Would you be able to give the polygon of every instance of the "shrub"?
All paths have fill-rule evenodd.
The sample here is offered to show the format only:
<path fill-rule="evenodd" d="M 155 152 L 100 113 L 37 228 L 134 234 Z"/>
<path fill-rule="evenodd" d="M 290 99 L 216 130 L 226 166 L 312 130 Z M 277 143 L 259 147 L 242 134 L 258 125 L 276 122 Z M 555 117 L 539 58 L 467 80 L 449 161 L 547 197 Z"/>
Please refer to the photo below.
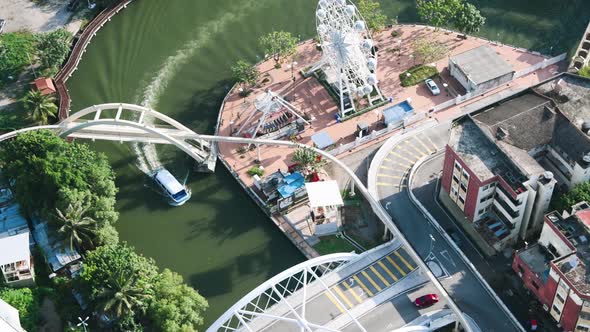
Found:
<path fill-rule="evenodd" d="M 412 86 L 420 83 L 429 78 L 435 77 L 439 74 L 436 67 L 423 65 L 415 66 L 400 74 L 400 78 L 401 84 L 404 87 Z"/>
<path fill-rule="evenodd" d="M 261 168 L 257 166 L 254 166 L 248 170 L 247 173 L 249 175 L 253 177 L 255 175 L 262 176 L 264 173 L 264 169 Z"/>
<path fill-rule="evenodd" d="M 9 288 L 0 289 L 0 298 L 19 311 L 21 326 L 28 331 L 36 331 L 37 324 L 39 316 L 39 307 L 40 309 L 39 299 L 36 293 L 29 288 L 23 288 L 17 289 Z"/>
<path fill-rule="evenodd" d="M 583 67 L 579 70 L 578 75 L 585 77 L 590 78 L 590 65 L 589 67 L 588 65 Z"/>

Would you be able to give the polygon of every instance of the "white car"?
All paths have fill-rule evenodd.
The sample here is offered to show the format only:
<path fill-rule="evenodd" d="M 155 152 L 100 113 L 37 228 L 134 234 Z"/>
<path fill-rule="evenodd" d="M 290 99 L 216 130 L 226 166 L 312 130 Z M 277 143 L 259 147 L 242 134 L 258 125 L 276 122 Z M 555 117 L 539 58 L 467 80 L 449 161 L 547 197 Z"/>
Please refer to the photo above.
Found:
<path fill-rule="evenodd" d="M 436 84 L 432 79 L 427 79 L 426 78 L 425 83 L 427 87 L 434 96 L 435 94 L 435 96 L 440 94 L 440 90 Z"/>

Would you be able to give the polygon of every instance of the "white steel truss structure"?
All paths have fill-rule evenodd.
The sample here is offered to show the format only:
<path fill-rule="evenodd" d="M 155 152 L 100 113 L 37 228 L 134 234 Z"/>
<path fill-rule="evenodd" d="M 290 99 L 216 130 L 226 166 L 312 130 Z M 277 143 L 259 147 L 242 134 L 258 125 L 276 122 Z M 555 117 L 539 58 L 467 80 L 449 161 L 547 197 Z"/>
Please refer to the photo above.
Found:
<path fill-rule="evenodd" d="M 294 106 L 279 95 L 269 89 L 264 93 L 258 96 L 257 97 L 254 103 L 254 108 L 235 134 L 239 135 L 245 127 L 247 125 L 251 124 L 251 121 L 256 114 L 260 114 L 260 118 L 252 134 L 252 138 L 256 137 L 260 129 L 269 130 L 278 130 L 284 122 L 288 121 L 285 113 L 285 117 L 280 117 L 269 122 L 269 117 L 285 110 L 308 125 L 310 123 L 302 117 Z"/>
<path fill-rule="evenodd" d="M 358 98 L 366 97 L 371 105 L 378 100 L 383 100 L 378 84 L 376 73 L 377 61 L 374 51 L 374 44 L 365 22 L 360 15 L 355 5 L 346 0 L 320 0 L 316 10 L 316 27 L 323 54 L 322 59 L 308 71 L 311 72 L 321 69 L 326 73 L 327 80 L 339 90 L 340 104 L 340 116 L 344 117 L 356 111 L 354 100 Z"/>
<path fill-rule="evenodd" d="M 268 280 L 246 295 L 226 312 L 208 328 L 206 332 L 253 331 L 259 331 L 278 322 L 292 324 L 301 331 L 321 331 L 336 332 L 338 331 L 309 321 L 306 310 L 306 304 L 312 296 L 326 292 L 330 293 L 333 298 L 338 298 L 329 287 L 321 279 L 340 269 L 347 264 L 357 259 L 359 255 L 352 253 L 341 253 L 322 256 L 306 261 L 288 269 Z M 360 330 L 366 332 L 366 330 L 347 309 L 346 313 L 352 321 L 356 323 Z M 346 308 L 346 304 L 340 303 L 341 307 Z M 312 284 L 314 286 L 313 293 L 310 288 Z"/>

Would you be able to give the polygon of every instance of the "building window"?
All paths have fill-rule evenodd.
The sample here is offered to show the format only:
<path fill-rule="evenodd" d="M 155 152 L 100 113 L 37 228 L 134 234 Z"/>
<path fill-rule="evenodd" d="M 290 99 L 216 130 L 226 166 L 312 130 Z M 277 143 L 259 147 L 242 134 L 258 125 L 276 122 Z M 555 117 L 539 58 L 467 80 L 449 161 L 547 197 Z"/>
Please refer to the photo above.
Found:
<path fill-rule="evenodd" d="M 562 303 L 564 303 L 565 300 L 564 299 L 559 293 L 556 293 L 556 298 Z"/>
<path fill-rule="evenodd" d="M 460 171 L 461 169 L 461 167 L 457 161 L 456 160 L 454 166 L 456 170 Z"/>
<path fill-rule="evenodd" d="M 465 199 L 464 201 L 463 197 L 459 196 L 459 199 L 463 205 L 465 203 Z"/>
<path fill-rule="evenodd" d="M 586 320 L 590 320 L 590 313 L 582 311 L 581 311 L 579 315 L 580 318 Z"/>
<path fill-rule="evenodd" d="M 517 264 L 518 271 L 522 274 L 524 274 L 524 270 L 520 264 L 518 266 Z"/>
<path fill-rule="evenodd" d="M 576 332 L 585 332 L 590 331 L 590 328 L 585 326 L 579 325 L 577 326 L 576 327 Z"/>
<path fill-rule="evenodd" d="M 464 169 L 462 172 L 462 176 L 466 179 L 469 179 L 469 175 Z"/>
<path fill-rule="evenodd" d="M 559 315 L 561 315 L 561 311 L 558 309 L 556 305 L 553 305 L 552 310 L 554 311 Z"/>
<path fill-rule="evenodd" d="M 485 211 L 486 210 L 482 209 L 478 211 L 479 216 L 480 215 L 484 213 Z"/>
<path fill-rule="evenodd" d="M 539 290 L 539 286 L 533 279 L 532 284 L 532 286 L 536 289 L 534 290 Z"/>
<path fill-rule="evenodd" d="M 462 190 L 465 191 L 467 190 L 467 188 L 462 182 L 461 185 L 460 184 Z"/>

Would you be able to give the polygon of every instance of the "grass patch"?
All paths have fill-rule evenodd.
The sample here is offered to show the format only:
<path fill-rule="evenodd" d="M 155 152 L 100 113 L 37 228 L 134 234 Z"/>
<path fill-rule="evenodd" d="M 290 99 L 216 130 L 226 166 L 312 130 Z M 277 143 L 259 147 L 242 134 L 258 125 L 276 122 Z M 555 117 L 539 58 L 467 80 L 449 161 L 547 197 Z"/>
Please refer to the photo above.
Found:
<path fill-rule="evenodd" d="M 37 37 L 31 32 L 24 31 L 22 32 L 6 33 L 0 35 L 0 87 L 2 87 L 6 84 L 16 80 L 20 74 L 30 63 L 30 62 L 35 60 Z"/>
<path fill-rule="evenodd" d="M 423 65 L 418 65 L 411 68 L 404 72 L 399 75 L 402 87 L 407 87 L 415 85 L 420 83 L 429 78 L 435 77 L 439 74 L 436 68 L 431 66 Z"/>
<path fill-rule="evenodd" d="M 588 65 L 583 67 L 579 70 L 578 75 L 588 78 L 590 78 L 590 65 L 589 67 Z"/>
<path fill-rule="evenodd" d="M 355 251 L 357 249 L 347 241 L 341 238 L 334 235 L 326 236 L 321 238 L 319 243 L 312 247 L 321 255 L 324 255 L 334 253 L 338 253 Z"/>

